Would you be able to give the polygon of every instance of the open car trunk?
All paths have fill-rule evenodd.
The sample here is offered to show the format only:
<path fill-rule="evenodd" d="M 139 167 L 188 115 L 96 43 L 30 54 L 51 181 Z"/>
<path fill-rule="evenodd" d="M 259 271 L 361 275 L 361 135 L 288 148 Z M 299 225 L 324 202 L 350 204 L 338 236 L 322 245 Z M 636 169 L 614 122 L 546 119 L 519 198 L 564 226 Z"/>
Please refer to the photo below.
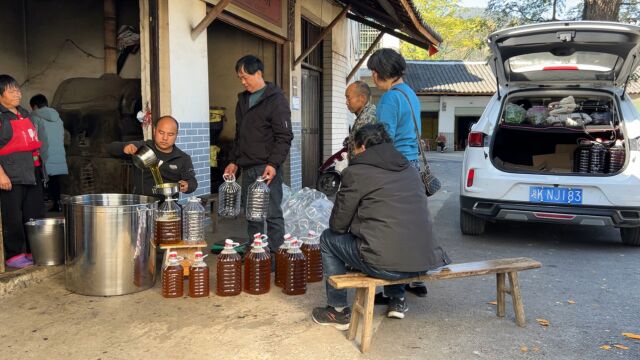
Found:
<path fill-rule="evenodd" d="M 491 155 L 493 163 L 497 168 L 507 172 L 548 173 L 568 175 L 572 174 L 600 176 L 614 175 L 625 169 L 628 157 L 628 149 L 615 98 L 606 92 L 562 90 L 548 90 L 543 93 L 539 91 L 520 92 L 510 96 L 503 103 L 500 121 L 496 127 L 491 145 Z"/>

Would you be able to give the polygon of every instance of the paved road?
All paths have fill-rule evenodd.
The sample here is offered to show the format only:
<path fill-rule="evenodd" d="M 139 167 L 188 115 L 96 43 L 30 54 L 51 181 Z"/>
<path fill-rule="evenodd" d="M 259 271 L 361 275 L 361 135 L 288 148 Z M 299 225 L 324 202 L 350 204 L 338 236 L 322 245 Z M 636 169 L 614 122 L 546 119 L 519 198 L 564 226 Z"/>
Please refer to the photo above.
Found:
<path fill-rule="evenodd" d="M 402 322 L 386 319 L 379 326 L 374 339 L 372 353 L 381 352 L 389 354 L 408 347 L 431 359 L 640 359 L 640 341 L 623 338 L 622 332 L 640 333 L 640 249 L 621 245 L 617 229 L 540 224 L 502 223 L 488 225 L 486 234 L 476 237 L 462 235 L 459 230 L 459 178 L 462 154 L 442 154 L 431 152 L 432 167 L 445 184 L 442 191 L 432 198 L 430 205 L 436 226 L 438 239 L 455 262 L 522 256 L 530 257 L 542 261 L 543 269 L 523 272 L 520 278 L 527 320 L 526 328 L 515 327 L 513 311 L 508 306 L 506 319 L 496 319 L 494 306 L 487 303 L 495 299 L 495 277 L 491 276 L 434 283 L 429 285 L 429 294 L 426 300 L 409 295 L 410 311 Z M 628 350 L 613 348 L 609 351 L 601 350 L 598 346 L 616 344 L 627 346 Z M 544 328 L 536 322 L 536 318 L 549 319 L 550 325 Z"/>
<path fill-rule="evenodd" d="M 376 307 L 375 332 L 371 351 L 363 357 L 352 342 L 346 341 L 344 332 L 314 324 L 310 318 L 311 308 L 326 304 L 323 283 L 309 284 L 307 295 L 290 297 L 275 289 L 266 295 L 256 296 L 245 294 L 229 297 L 162 299 L 159 281 L 153 289 L 130 295 L 110 297 L 90 297 L 73 294 L 65 290 L 62 273 L 0 300 L 0 359 L 254 359 L 433 359 L 437 360 L 478 359 L 640 359 L 640 341 L 624 339 L 622 332 L 640 333 L 639 298 L 640 250 L 620 245 L 617 230 L 543 225 L 503 224 L 488 227 L 486 235 L 478 237 L 461 236 L 458 227 L 458 178 L 461 154 L 429 153 L 434 170 L 444 183 L 444 189 L 431 199 L 430 206 L 438 230 L 437 237 L 455 262 L 508 257 L 527 256 L 540 260 L 544 268 L 522 273 L 520 278 L 527 320 L 526 328 L 516 327 L 510 307 L 504 319 L 496 318 L 494 306 L 487 303 L 495 299 L 495 276 L 480 277 L 431 283 L 427 300 L 408 295 L 409 312 L 403 321 L 382 317 L 383 307 Z M 244 223 L 226 220 L 209 240 L 218 241 L 227 237 L 242 237 L 245 233 Z M 607 351 L 598 348 L 603 344 L 629 346 L 628 350 L 614 349 Z M 549 327 L 537 325 L 535 318 L 549 319 Z M 213 267 L 215 257 L 209 256 L 207 260 Z"/>

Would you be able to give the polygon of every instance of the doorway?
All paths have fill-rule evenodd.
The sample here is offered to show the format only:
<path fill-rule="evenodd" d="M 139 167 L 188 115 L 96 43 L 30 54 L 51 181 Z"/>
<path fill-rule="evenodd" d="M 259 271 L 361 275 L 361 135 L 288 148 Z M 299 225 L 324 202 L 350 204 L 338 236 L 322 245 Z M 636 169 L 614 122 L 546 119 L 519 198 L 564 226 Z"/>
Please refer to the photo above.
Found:
<path fill-rule="evenodd" d="M 435 138 L 437 137 L 438 127 L 438 112 L 421 112 L 421 130 L 422 128 L 421 138 L 425 140 L 430 150 L 435 149 Z"/>
<path fill-rule="evenodd" d="M 471 129 L 472 125 L 479 120 L 479 116 L 458 116 L 455 118 L 456 124 L 455 133 L 455 137 L 454 150 L 460 151 L 465 149 L 467 144 L 467 139 Z"/>

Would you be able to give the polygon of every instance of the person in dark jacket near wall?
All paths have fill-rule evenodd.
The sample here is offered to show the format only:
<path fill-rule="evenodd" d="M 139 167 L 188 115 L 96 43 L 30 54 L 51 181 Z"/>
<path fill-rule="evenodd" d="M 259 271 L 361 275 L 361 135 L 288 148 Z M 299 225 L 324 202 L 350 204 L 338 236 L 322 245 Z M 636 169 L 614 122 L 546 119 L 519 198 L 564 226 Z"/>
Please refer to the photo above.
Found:
<path fill-rule="evenodd" d="M 382 123 L 365 125 L 357 131 L 354 137 L 356 155 L 347 168 L 343 171 L 341 187 L 337 195 L 330 219 L 330 227 L 322 233 L 320 240 L 328 306 L 314 309 L 312 315 L 315 322 L 324 325 L 331 325 L 343 331 L 349 328 L 350 310 L 347 306 L 347 291 L 333 288 L 327 281 L 330 276 L 346 273 L 346 264 L 372 277 L 393 280 L 417 276 L 451 262 L 443 249 L 435 243 L 425 192 L 416 170 L 402 154 L 396 150 Z M 384 287 L 384 292 L 389 298 L 387 317 L 402 319 L 408 309 L 405 298 L 405 286 L 401 284 Z"/>
<path fill-rule="evenodd" d="M 22 95 L 19 85 L 15 79 L 8 75 L 0 75 L 0 192 L 3 236 L 5 253 L 6 265 L 15 268 L 23 268 L 34 264 L 28 249 L 28 245 L 24 225 L 30 219 L 44 218 L 45 208 L 42 182 L 43 178 L 42 161 L 39 152 L 41 145 L 34 124 L 30 119 L 28 111 L 20 106 Z"/>
<path fill-rule="evenodd" d="M 266 233 L 269 237 L 269 246 L 273 254 L 283 242 L 284 232 L 284 220 L 281 205 L 283 195 L 282 190 L 283 179 L 281 166 L 288 155 L 293 137 L 291 126 L 291 114 L 288 101 L 281 89 L 263 79 L 264 66 L 261 60 L 252 55 L 247 55 L 238 60 L 235 67 L 236 73 L 246 90 L 238 95 L 236 110 L 236 136 L 229 157 L 230 164 L 224 170 L 225 175 L 235 175 L 239 167 L 243 170 L 242 193 L 245 198 L 248 187 L 259 177 L 265 178 L 270 190 L 269 210 L 266 221 L 267 225 Z M 264 233 L 264 223 L 248 221 L 248 229 L 249 238 L 256 233 Z"/>
<path fill-rule="evenodd" d="M 179 183 L 179 192 L 186 193 L 191 193 L 195 191 L 198 185 L 192 161 L 190 156 L 178 148 L 175 144 L 179 128 L 177 120 L 170 116 L 163 116 L 157 122 L 153 134 L 153 140 L 128 142 L 113 142 L 107 146 L 107 151 L 113 156 L 123 158 L 127 158 L 136 153 L 139 147 L 146 145 L 153 150 L 160 162 L 159 169 L 164 182 L 171 183 Z M 134 168 L 133 185 L 133 193 L 140 195 L 154 196 L 152 188 L 155 184 L 152 174 L 148 169 L 142 170 Z"/>

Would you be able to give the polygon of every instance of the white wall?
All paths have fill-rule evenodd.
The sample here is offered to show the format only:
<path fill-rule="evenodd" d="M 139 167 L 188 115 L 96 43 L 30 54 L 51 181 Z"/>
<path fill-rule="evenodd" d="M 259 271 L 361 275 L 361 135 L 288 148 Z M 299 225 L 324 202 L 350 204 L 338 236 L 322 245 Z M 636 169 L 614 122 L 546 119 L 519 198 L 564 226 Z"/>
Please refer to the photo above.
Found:
<path fill-rule="evenodd" d="M 167 10 L 168 18 L 168 41 L 166 45 L 169 51 L 168 58 L 169 83 L 168 99 L 163 99 L 162 102 L 169 102 L 172 116 L 176 118 L 180 124 L 180 132 L 176 143 L 180 148 L 191 156 L 199 184 L 196 194 L 210 194 L 209 134 L 208 122 L 209 96 L 207 42 L 207 32 L 202 32 L 194 41 L 191 36 L 191 30 L 206 16 L 206 4 L 198 0 L 183 0 L 181 1 L 169 1 Z"/>
<path fill-rule="evenodd" d="M 191 29 L 197 25 L 206 14 L 206 4 L 201 1 L 194 0 L 192 1 L 169 1 L 168 6 L 169 22 L 169 55 L 170 85 L 171 89 L 170 96 L 172 115 L 182 122 L 208 122 L 208 81 L 207 32 L 202 32 L 196 40 L 191 39 Z M 185 6 L 185 2 L 189 2 L 189 6 Z"/>
<path fill-rule="evenodd" d="M 480 116 L 491 98 L 487 96 L 440 96 L 439 127 L 438 131 L 451 134 L 455 133 L 455 116 Z"/>

